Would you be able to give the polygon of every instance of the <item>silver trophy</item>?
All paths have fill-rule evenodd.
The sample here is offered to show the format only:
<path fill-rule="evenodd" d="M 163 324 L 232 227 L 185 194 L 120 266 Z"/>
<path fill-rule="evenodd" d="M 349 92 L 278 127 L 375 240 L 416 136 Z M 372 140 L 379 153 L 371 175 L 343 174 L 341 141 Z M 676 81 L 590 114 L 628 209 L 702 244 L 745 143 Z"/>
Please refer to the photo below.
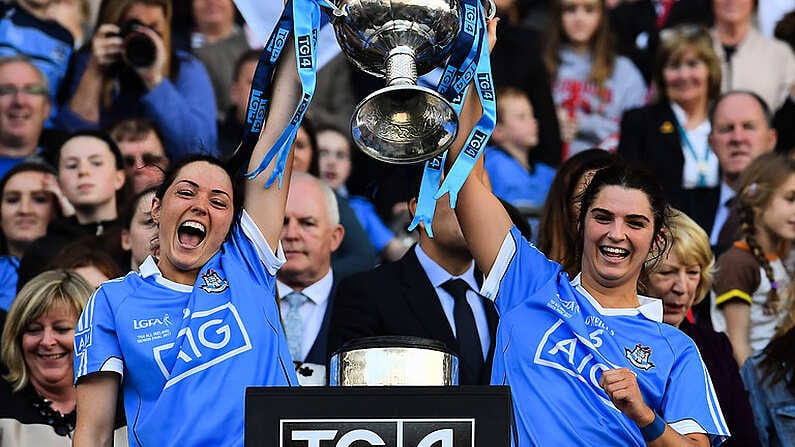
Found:
<path fill-rule="evenodd" d="M 358 104 L 351 119 L 351 131 L 354 142 L 360 149 L 373 158 L 390 163 L 403 164 L 427 160 L 446 150 L 455 140 L 458 129 L 458 117 L 449 102 L 437 92 L 417 85 L 417 77 L 427 73 L 444 62 L 448 56 L 461 26 L 460 0 L 337 0 L 332 20 L 338 42 L 349 60 L 358 68 L 369 74 L 386 79 L 387 86 L 369 95 Z"/>
<path fill-rule="evenodd" d="M 440 341 L 408 336 L 379 336 L 355 339 L 348 342 L 331 356 L 329 367 L 329 385 L 334 386 L 449 386 L 458 384 L 458 358 Z"/>

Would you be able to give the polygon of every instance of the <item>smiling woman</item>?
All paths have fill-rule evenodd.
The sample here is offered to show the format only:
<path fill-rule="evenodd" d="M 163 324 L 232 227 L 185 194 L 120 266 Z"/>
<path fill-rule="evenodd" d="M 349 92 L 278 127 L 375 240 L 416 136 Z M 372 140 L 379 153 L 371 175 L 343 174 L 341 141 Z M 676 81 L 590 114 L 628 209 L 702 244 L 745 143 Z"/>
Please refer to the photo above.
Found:
<path fill-rule="evenodd" d="M 650 273 L 648 295 L 661 298 L 664 306 L 663 322 L 679 328 L 695 342 L 712 380 L 732 436 L 721 447 L 754 447 L 760 445 L 751 407 L 732 352 L 732 346 L 726 335 L 697 324 L 693 324 L 685 318 L 690 308 L 701 301 L 709 292 L 712 281 L 713 267 L 715 263 L 707 234 L 688 216 L 677 210 L 673 210 L 668 227 L 671 240 L 671 246 L 661 263 Z"/>
<path fill-rule="evenodd" d="M 37 239 L 45 235 L 49 222 L 60 216 L 60 208 L 57 197 L 63 197 L 55 179 L 55 170 L 45 164 L 33 162 L 24 162 L 17 165 L 7 172 L 0 181 L 0 281 L 8 287 L 0 288 L 0 309 L 8 310 L 15 297 L 19 263 L 26 249 Z"/>
<path fill-rule="evenodd" d="M 582 253 L 581 274 L 571 280 L 558 263 L 550 260 L 523 237 L 483 179 L 483 164 L 478 162 L 459 193 L 455 211 L 468 246 L 480 270 L 486 275 L 480 293 L 493 300 L 499 315 L 491 383 L 511 386 L 513 406 L 513 445 L 591 445 L 718 446 L 729 434 L 705 367 L 692 340 L 674 328 L 663 323 L 660 300 L 637 295 L 638 282 L 642 272 L 659 260 L 666 247 L 667 204 L 652 174 L 615 163 L 597 171 L 583 193 L 578 220 L 578 246 Z M 483 110 L 478 98 L 468 94 L 460 116 L 461 136 L 451 147 L 446 168 L 455 160 L 465 143 L 465 136 L 478 121 Z M 496 23 L 489 23 L 489 39 L 494 38 Z"/>
<path fill-rule="evenodd" d="M 275 296 L 275 274 L 286 260 L 279 241 L 289 187 L 262 185 L 272 172 L 273 165 L 254 178 L 245 177 L 211 156 L 187 157 L 170 169 L 152 201 L 151 218 L 158 229 L 159 253 L 146 259 L 138 271 L 101 285 L 79 320 L 76 333 L 75 376 L 79 414 L 74 446 L 110 445 L 113 422 L 110 412 L 122 392 L 130 431 L 130 444 L 168 446 L 204 445 L 243 446 L 245 387 L 298 384 L 281 323 Z M 301 93 L 294 50 L 285 48 L 273 82 L 273 96 L 269 116 L 246 167 L 249 172 L 255 169 L 290 121 Z M 291 184 L 292 154 L 286 161 L 284 184 Z"/>
<path fill-rule="evenodd" d="M 721 69 L 708 29 L 693 25 L 684 25 L 661 32 L 661 43 L 657 57 L 656 86 L 659 97 L 656 103 L 627 111 L 622 117 L 618 151 L 627 161 L 636 162 L 658 173 L 657 180 L 662 186 L 671 205 L 692 216 L 701 216 L 706 195 L 719 184 L 719 163 L 708 142 L 711 127 L 708 117 L 709 107 L 720 93 Z"/>
<path fill-rule="evenodd" d="M 72 431 L 75 425 L 75 393 L 72 385 L 73 375 L 73 345 L 75 324 L 93 289 L 79 275 L 62 270 L 46 271 L 32 279 L 21 291 L 10 310 L 2 336 L 2 360 L 8 366 L 9 372 L 0 383 L 0 446 L 40 445 L 55 446 L 70 446 Z M 126 444 L 125 429 L 116 432 L 118 442 Z M 115 428 L 123 426 L 123 418 L 116 418 Z"/>

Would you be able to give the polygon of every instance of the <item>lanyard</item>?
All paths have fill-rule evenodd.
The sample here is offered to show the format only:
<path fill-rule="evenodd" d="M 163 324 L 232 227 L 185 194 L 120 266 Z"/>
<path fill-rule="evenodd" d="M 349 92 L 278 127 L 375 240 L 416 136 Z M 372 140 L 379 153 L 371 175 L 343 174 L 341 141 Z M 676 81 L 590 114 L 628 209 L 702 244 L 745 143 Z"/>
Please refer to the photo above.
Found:
<path fill-rule="evenodd" d="M 436 90 L 450 100 L 455 111 L 460 116 L 463 100 L 470 81 L 477 75 L 478 90 L 484 110 L 484 115 L 470 134 L 464 149 L 448 174 L 444 183 L 440 184 L 446 158 L 447 151 L 426 162 L 419 193 L 415 215 L 409 227 L 409 232 L 422 222 L 429 237 L 433 237 L 431 224 L 437 199 L 447 192 L 451 194 L 450 198 L 451 206 L 455 206 L 457 194 L 473 167 L 477 157 L 488 139 L 494 124 L 495 109 L 493 87 L 491 83 L 490 64 L 485 29 L 485 21 L 482 8 L 477 0 L 462 0 L 464 17 L 463 26 Z M 463 158 L 467 159 L 463 162 L 458 162 Z"/>
<path fill-rule="evenodd" d="M 295 46 L 298 72 L 302 85 L 302 94 L 300 102 L 287 126 L 255 170 L 245 175 L 250 179 L 256 178 L 276 157 L 276 165 L 265 186 L 270 187 L 277 178 L 281 187 L 287 158 L 301 121 L 311 101 L 315 86 L 315 68 L 317 64 L 317 34 L 320 23 L 320 9 L 317 0 L 288 0 L 276 27 L 271 34 L 260 58 L 252 82 L 252 86 L 249 98 L 244 134 L 236 155 L 246 166 L 258 138 L 268 112 L 272 91 L 270 83 L 274 68 L 288 38 L 292 34 Z"/>
<path fill-rule="evenodd" d="M 700 159 L 694 148 L 683 127 L 677 122 L 677 129 L 683 146 L 687 148 L 688 151 L 697 163 L 698 175 L 698 182 L 697 187 L 706 187 L 706 177 L 709 167 L 708 161 L 713 152 L 708 144 L 705 151 L 704 156 Z"/>

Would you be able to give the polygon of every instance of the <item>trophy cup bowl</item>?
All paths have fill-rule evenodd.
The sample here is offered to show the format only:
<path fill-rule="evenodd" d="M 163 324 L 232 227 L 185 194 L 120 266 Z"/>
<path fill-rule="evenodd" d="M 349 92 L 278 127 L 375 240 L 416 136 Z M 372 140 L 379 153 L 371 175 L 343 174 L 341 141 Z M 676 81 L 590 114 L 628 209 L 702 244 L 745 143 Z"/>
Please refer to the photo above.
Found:
<path fill-rule="evenodd" d="M 385 79 L 387 86 L 370 94 L 356 106 L 351 119 L 351 132 L 354 142 L 363 152 L 376 159 L 395 164 L 406 164 L 430 159 L 447 149 L 455 140 L 458 130 L 458 118 L 453 108 L 445 98 L 435 91 L 416 84 L 417 76 L 424 74 L 443 63 L 449 54 L 461 26 L 460 0 L 337 0 L 338 7 L 332 20 L 338 42 L 350 62 L 359 69 L 371 75 Z"/>

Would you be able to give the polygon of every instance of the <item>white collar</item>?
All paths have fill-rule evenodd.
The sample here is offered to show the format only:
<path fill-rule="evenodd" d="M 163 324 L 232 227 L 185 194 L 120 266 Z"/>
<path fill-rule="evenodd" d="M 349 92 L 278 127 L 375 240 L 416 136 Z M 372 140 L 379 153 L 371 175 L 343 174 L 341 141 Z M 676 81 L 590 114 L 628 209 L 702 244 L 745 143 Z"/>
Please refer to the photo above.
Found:
<path fill-rule="evenodd" d="M 719 200 L 719 206 L 726 206 L 727 201 L 728 201 L 736 196 L 736 192 L 724 181 L 721 181 L 720 187 Z"/>
<path fill-rule="evenodd" d="M 691 134 L 709 134 L 711 130 L 711 124 L 709 120 L 710 119 L 706 119 L 700 124 L 695 128 L 689 130 L 684 128 L 684 125 L 687 121 L 687 117 L 686 113 L 683 108 L 673 101 L 668 102 L 674 114 L 676 119 L 681 127 L 686 133 Z"/>
<path fill-rule="evenodd" d="M 193 286 L 175 282 L 163 277 L 162 273 L 153 257 L 150 254 L 139 267 L 140 274 L 143 278 L 154 277 L 155 282 L 168 288 L 180 292 L 192 292 Z"/>
<path fill-rule="evenodd" d="M 300 291 L 304 295 L 311 301 L 318 305 L 323 304 L 328 300 L 333 284 L 333 270 L 329 268 L 329 271 L 319 280 Z M 283 299 L 295 290 L 286 284 L 278 280 L 277 281 L 277 289 L 280 297 Z"/>
<path fill-rule="evenodd" d="M 467 270 L 462 274 L 458 276 L 453 276 L 426 254 L 422 249 L 421 244 L 416 244 L 415 249 L 415 253 L 420 264 L 434 288 L 439 288 L 442 284 L 451 279 L 463 279 L 473 291 L 479 291 L 480 287 L 477 283 L 474 273 L 474 262 L 472 262 Z"/>
<path fill-rule="evenodd" d="M 587 299 L 600 314 L 608 316 L 633 316 L 639 313 L 649 320 L 657 322 L 662 322 L 663 312 L 662 300 L 657 298 L 652 298 L 640 295 L 638 294 L 639 306 L 634 308 L 605 308 L 581 285 L 581 273 L 577 273 L 579 274 L 569 283 L 574 287 Z"/>

